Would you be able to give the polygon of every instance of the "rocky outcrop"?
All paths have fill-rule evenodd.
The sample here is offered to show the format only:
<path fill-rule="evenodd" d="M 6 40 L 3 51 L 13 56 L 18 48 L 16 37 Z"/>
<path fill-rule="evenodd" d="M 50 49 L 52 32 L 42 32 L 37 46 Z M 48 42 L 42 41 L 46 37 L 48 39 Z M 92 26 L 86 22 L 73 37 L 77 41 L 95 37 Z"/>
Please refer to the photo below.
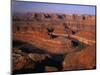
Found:
<path fill-rule="evenodd" d="M 80 69 L 78 70 L 83 69 L 91 69 L 95 68 L 96 64 L 95 66 L 96 62 L 95 59 L 96 61 L 96 57 L 95 53 L 96 55 L 95 50 L 95 46 L 90 46 L 78 52 L 73 53 L 66 55 L 64 60 L 63 63 L 63 70 L 76 70 Z"/>
<path fill-rule="evenodd" d="M 32 54 L 31 52 L 29 55 L 28 53 L 28 57 L 35 62 L 40 62 L 44 60 L 49 57 L 51 57 L 49 55 L 45 54 L 38 54 L 34 53 Z"/>

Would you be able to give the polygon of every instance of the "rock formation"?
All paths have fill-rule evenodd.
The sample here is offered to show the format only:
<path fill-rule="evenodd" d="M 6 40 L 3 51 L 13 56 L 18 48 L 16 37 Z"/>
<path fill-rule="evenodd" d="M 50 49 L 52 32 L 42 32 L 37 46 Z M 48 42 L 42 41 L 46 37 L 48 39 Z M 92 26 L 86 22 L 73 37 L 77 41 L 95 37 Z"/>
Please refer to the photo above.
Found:
<path fill-rule="evenodd" d="M 13 48 L 12 54 L 13 62 L 13 73 L 30 73 L 45 72 L 58 71 L 69 70 L 88 69 L 94 69 L 96 66 L 96 52 L 95 44 L 96 46 L 95 27 L 95 15 L 86 15 L 70 14 L 66 14 L 40 13 L 26 13 L 20 14 L 22 13 L 17 13 L 13 15 L 12 22 L 12 30 Z"/>

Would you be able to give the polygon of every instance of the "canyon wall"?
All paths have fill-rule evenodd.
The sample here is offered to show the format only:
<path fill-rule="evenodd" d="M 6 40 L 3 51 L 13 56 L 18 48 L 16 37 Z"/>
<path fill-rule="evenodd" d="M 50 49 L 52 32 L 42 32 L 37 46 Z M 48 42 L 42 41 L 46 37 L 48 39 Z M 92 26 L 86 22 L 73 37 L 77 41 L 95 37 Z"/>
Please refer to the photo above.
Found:
<path fill-rule="evenodd" d="M 35 30 L 36 27 L 36 30 L 45 31 L 44 29 L 49 28 L 53 28 L 54 30 L 54 32 L 61 33 L 66 33 L 67 29 L 66 31 L 66 28 L 70 28 L 72 30 L 76 32 L 79 31 L 83 30 L 88 31 L 93 31 L 94 33 L 95 29 L 95 23 L 96 25 L 95 20 L 95 16 L 93 15 L 86 15 L 70 14 L 57 14 L 41 13 L 23 13 L 25 14 L 21 13 L 20 14 L 16 13 L 18 14 L 14 14 L 13 19 L 13 28 L 15 29 L 13 29 L 15 32 L 17 27 L 17 30 L 23 30 L 21 31 L 25 30 L 26 32 L 27 28 L 29 32 L 30 31 Z"/>

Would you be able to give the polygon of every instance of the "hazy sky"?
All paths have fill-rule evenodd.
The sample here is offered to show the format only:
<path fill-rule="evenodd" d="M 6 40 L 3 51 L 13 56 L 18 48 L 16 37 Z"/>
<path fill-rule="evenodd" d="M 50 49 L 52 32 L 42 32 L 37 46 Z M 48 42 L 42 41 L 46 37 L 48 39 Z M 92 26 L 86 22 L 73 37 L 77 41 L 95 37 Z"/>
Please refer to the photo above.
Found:
<path fill-rule="evenodd" d="M 96 8 L 95 6 L 90 6 L 78 5 L 74 5 L 62 4 L 58 4 L 44 3 L 33 2 L 19 1 L 13 1 L 12 4 L 12 10 L 13 14 L 15 12 L 38 12 L 53 13 L 63 13 L 67 14 L 65 13 L 70 14 L 74 14 L 72 13 L 77 14 L 90 14 L 95 15 L 95 9 L 96 11 L 95 7 Z"/>

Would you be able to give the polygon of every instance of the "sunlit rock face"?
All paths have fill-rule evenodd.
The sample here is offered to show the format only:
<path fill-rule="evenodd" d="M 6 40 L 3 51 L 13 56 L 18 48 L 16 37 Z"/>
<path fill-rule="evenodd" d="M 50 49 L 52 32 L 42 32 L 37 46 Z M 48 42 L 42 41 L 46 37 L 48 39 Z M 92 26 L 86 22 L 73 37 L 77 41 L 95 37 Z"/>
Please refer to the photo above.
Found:
<path fill-rule="evenodd" d="M 95 46 L 91 46 L 89 47 L 88 47 L 78 52 L 77 52 L 70 54 L 66 55 L 66 56 L 63 62 L 63 70 L 73 70 L 86 69 L 93 69 L 94 68 L 95 70 L 96 66 L 96 64 L 95 66 L 96 62 L 95 59 L 96 61 L 95 55 L 96 57 L 95 52 Z"/>
<path fill-rule="evenodd" d="M 95 31 L 95 15 L 87 15 L 69 14 L 62 14 L 38 13 L 26 13 L 20 14 L 22 13 L 17 13 L 13 15 L 12 22 L 12 31 L 13 49 L 13 72 L 16 73 L 28 73 L 47 72 L 69 70 L 88 69 L 94 69 L 96 65 L 95 64 L 95 46 L 96 42 Z"/>

